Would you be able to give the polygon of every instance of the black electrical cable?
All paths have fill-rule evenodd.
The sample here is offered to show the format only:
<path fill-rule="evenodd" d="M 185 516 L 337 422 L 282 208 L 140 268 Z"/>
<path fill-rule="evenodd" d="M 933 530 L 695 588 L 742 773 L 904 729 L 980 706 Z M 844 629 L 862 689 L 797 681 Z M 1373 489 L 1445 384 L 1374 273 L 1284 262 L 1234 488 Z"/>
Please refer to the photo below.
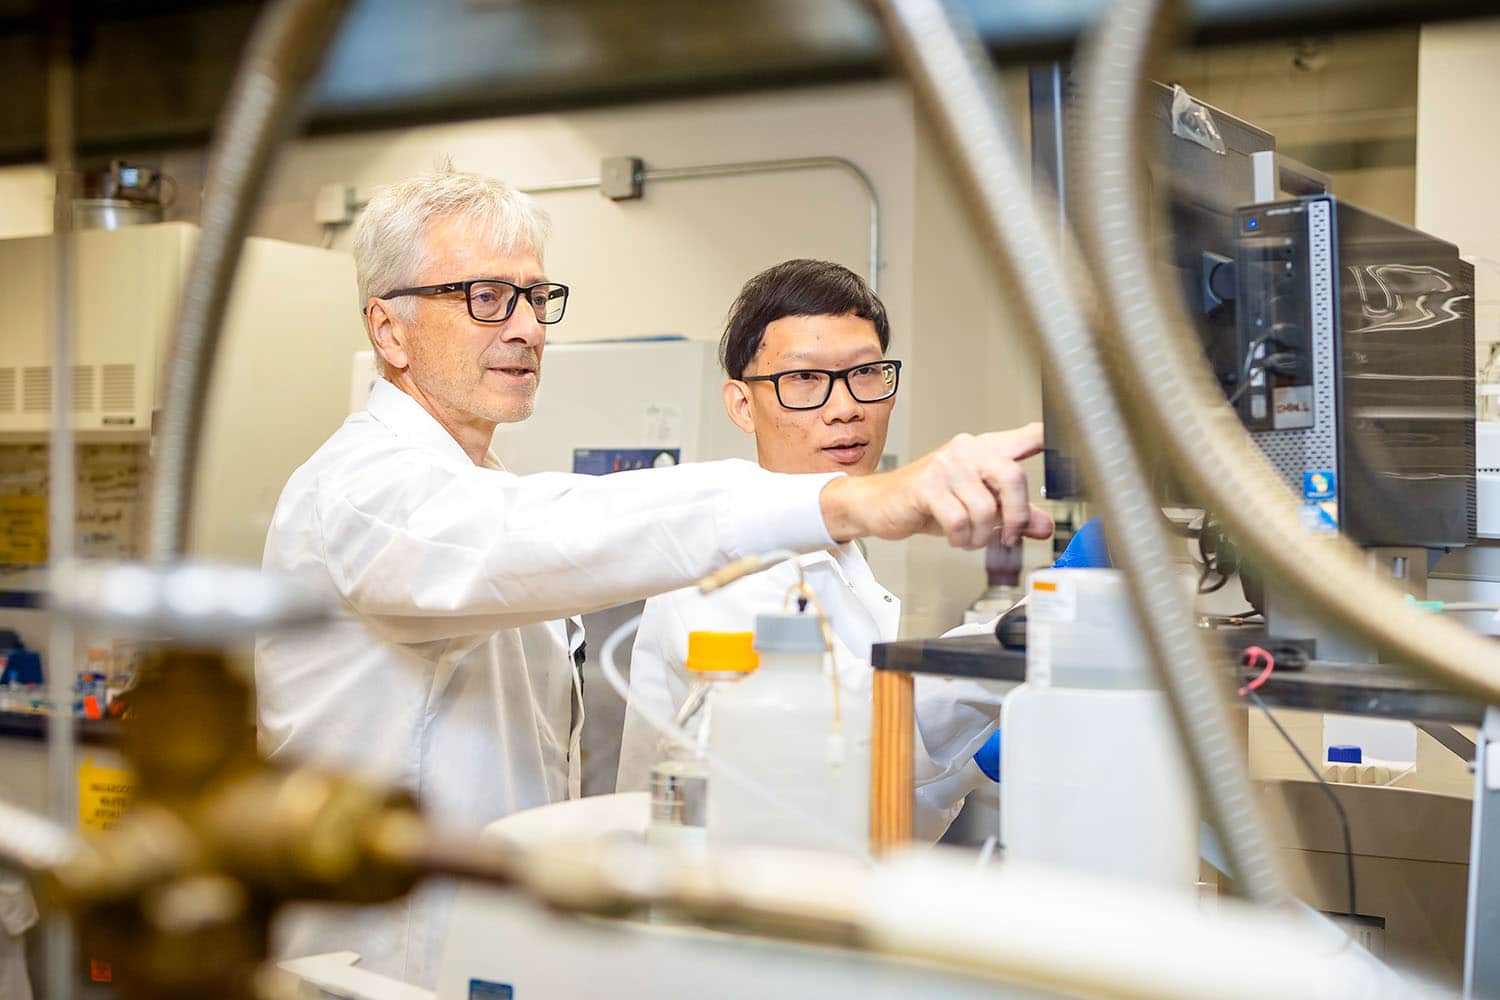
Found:
<path fill-rule="evenodd" d="M 1219 572 L 1206 563 L 1198 581 L 1197 593 L 1205 595 L 1215 593 L 1223 589 L 1230 582 L 1230 577 Z M 1206 582 L 1211 574 L 1218 574 L 1218 579 L 1210 585 Z"/>
<path fill-rule="evenodd" d="M 1236 389 L 1226 400 L 1230 406 L 1236 405 L 1251 385 L 1251 376 L 1258 371 L 1265 371 L 1273 374 L 1290 375 L 1295 369 L 1297 355 L 1291 352 L 1278 352 L 1266 356 L 1251 364 L 1244 370 L 1244 376 Z"/>
<path fill-rule="evenodd" d="M 1246 355 L 1241 367 L 1238 384 L 1227 401 L 1230 406 L 1234 406 L 1249 388 L 1251 375 L 1257 366 L 1255 357 L 1256 349 L 1270 339 L 1270 334 L 1264 334 L 1251 341 L 1247 348 Z"/>
<path fill-rule="evenodd" d="M 1253 374 L 1259 370 L 1274 374 L 1289 375 L 1295 371 L 1298 359 L 1297 352 L 1281 350 L 1256 358 L 1256 350 L 1263 345 L 1275 341 L 1278 347 L 1283 345 L 1270 334 L 1265 334 L 1252 340 L 1247 350 L 1237 386 L 1227 398 L 1227 403 L 1232 407 L 1236 405 L 1250 387 Z"/>
<path fill-rule="evenodd" d="M 1197 540 L 1197 549 L 1203 568 L 1198 581 L 1197 590 L 1198 594 L 1211 594 L 1223 589 L 1229 582 L 1232 574 L 1224 572 L 1219 566 L 1218 554 L 1221 536 L 1213 527 L 1211 513 L 1205 510 Z M 1219 579 L 1210 586 L 1207 581 L 1211 575 L 1217 575 Z"/>
<path fill-rule="evenodd" d="M 1330 786 L 1271 712 L 1255 690 L 1250 689 L 1243 692 L 1261 711 L 1317 782 L 1337 812 L 1342 832 L 1348 892 L 1348 915 L 1353 919 L 1357 914 L 1356 882 L 1350 825 L 1345 809 Z"/>
<path fill-rule="evenodd" d="M 1248 389 L 1250 385 L 1249 376 L 1256 369 L 1252 366 L 1251 368 L 1247 368 L 1239 385 L 1227 399 L 1227 403 L 1232 407 L 1236 405 Z"/>
<path fill-rule="evenodd" d="M 1295 374 L 1298 359 L 1298 355 L 1291 351 L 1278 351 L 1262 358 L 1259 363 L 1260 368 L 1273 374 L 1288 376 Z"/>

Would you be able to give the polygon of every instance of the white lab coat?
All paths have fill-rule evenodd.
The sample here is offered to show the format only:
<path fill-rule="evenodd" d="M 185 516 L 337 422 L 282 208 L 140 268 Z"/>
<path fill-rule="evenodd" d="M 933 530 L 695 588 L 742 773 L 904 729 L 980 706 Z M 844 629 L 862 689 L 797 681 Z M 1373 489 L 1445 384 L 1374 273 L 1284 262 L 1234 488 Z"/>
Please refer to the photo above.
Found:
<path fill-rule="evenodd" d="M 13 873 L 0 872 L 0 1000 L 32 1000 L 32 991 L 26 963 L 25 935 L 38 921 L 37 907 L 28 885 L 20 876 Z"/>
<path fill-rule="evenodd" d="M 257 709 L 262 748 L 271 758 L 339 769 L 410 790 L 436 825 L 471 834 L 504 815 L 577 795 L 582 711 L 572 653 L 582 637 L 564 618 L 678 588 L 734 558 L 774 549 L 818 550 L 831 545 L 817 499 L 829 476 L 775 476 L 747 462 L 710 463 L 600 477 L 510 474 L 491 455 L 485 467 L 475 466 L 455 440 L 411 398 L 384 380 L 374 386 L 367 411 L 353 415 L 289 480 L 275 510 L 263 557 L 265 570 L 288 574 L 325 593 L 340 615 L 325 629 L 262 638 L 256 650 Z M 452 898 L 452 885 L 435 885 L 386 907 L 305 907 L 278 928 L 278 952 L 289 957 L 343 949 L 359 951 L 367 968 L 427 987 L 434 984 Z"/>
<path fill-rule="evenodd" d="M 685 700 L 692 679 L 685 667 L 688 631 L 752 631 L 756 615 L 784 608 L 788 590 L 796 583 L 797 566 L 790 561 L 705 596 L 693 586 L 647 600 L 631 660 L 631 705 L 642 705 L 659 717 L 671 717 Z M 936 841 L 956 817 L 974 781 L 988 781 L 971 758 L 998 725 L 1000 698 L 973 682 L 920 676 L 915 679 L 914 776 L 917 788 L 913 826 L 918 840 Z M 845 689 L 868 697 L 872 686 L 871 645 L 896 639 L 901 611 L 900 601 L 878 583 L 857 545 L 847 543 L 801 557 L 803 571 L 835 631 L 835 660 Z M 639 712 L 627 711 L 616 788 L 621 791 L 648 790 L 650 772 L 658 753 L 659 735 Z"/>

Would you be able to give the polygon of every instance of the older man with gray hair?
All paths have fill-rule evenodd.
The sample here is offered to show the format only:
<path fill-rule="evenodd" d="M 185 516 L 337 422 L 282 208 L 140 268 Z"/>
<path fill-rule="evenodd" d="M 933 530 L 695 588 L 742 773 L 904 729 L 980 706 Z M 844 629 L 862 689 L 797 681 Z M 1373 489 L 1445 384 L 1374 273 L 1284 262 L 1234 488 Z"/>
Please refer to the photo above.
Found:
<path fill-rule="evenodd" d="M 708 463 L 601 477 L 508 474 L 488 449 L 495 426 L 531 415 L 549 326 L 563 319 L 570 290 L 543 271 L 546 218 L 526 197 L 496 180 L 448 170 L 394 184 L 369 202 L 355 235 L 355 259 L 367 330 L 382 367 L 365 412 L 352 415 L 291 478 L 278 502 L 265 547 L 264 568 L 296 576 L 326 593 L 342 614 L 327 631 L 263 639 L 256 654 L 258 718 L 263 748 L 272 757 L 345 770 L 411 791 L 435 822 L 471 834 L 504 815 L 578 795 L 582 711 L 576 657 L 583 636 L 572 616 L 674 590 L 739 557 L 781 548 L 811 553 L 860 536 L 899 538 L 922 532 L 946 535 L 955 546 L 982 547 L 996 529 L 1010 540 L 1048 535 L 1051 519 L 1030 505 L 1019 461 L 1040 449 L 1040 428 L 958 438 L 903 470 L 863 477 L 772 474 L 746 462 Z M 431 885 L 392 905 L 372 908 L 303 908 L 279 929 L 282 954 L 357 950 L 368 968 L 428 987 L 435 981 L 452 900 L 452 886 Z"/>

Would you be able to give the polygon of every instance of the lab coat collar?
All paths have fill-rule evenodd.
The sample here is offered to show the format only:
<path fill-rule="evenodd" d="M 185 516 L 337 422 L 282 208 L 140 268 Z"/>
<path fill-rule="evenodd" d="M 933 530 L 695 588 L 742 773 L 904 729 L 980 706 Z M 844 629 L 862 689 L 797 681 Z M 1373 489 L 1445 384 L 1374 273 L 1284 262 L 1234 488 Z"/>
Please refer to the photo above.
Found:
<path fill-rule="evenodd" d="M 894 641 L 899 630 L 901 602 L 875 579 L 861 550 L 853 543 L 845 543 L 834 548 L 805 554 L 799 558 L 804 572 L 830 572 L 855 595 L 859 603 L 872 618 L 882 641 Z"/>
<path fill-rule="evenodd" d="M 386 379 L 380 378 L 373 384 L 366 408 L 371 416 L 399 436 L 422 444 L 434 450 L 470 463 L 468 454 L 453 436 L 413 398 Z M 503 471 L 503 466 L 493 452 L 489 450 L 484 463 L 485 467 Z"/>
<path fill-rule="evenodd" d="M 835 557 L 835 550 L 821 550 L 801 555 L 798 560 L 804 569 L 811 568 L 821 563 L 831 563 L 837 570 L 837 561 Z"/>

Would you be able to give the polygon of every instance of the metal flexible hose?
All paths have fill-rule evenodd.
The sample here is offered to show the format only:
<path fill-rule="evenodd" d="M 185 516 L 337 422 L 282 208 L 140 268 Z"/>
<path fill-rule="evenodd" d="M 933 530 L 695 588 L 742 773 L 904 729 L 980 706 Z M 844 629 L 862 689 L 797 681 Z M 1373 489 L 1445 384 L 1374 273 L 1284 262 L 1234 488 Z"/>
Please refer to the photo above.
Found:
<path fill-rule="evenodd" d="M 1280 903 L 1287 892 L 1229 727 L 1221 657 L 1197 627 L 1190 600 L 1173 573 L 1170 543 L 1136 443 L 1126 433 L 1127 424 L 1080 300 L 1080 282 L 1070 283 L 1064 253 L 1033 199 L 998 93 L 998 81 L 975 35 L 950 15 L 941 0 L 876 0 L 875 6 L 925 110 L 939 127 L 946 151 L 974 207 L 977 220 L 994 249 L 997 268 L 1024 309 L 1049 369 L 1067 376 L 1055 380 L 1090 479 L 1098 488 L 1112 555 L 1129 582 L 1136 612 L 1180 730 L 1208 817 L 1223 838 L 1240 891 L 1261 902 Z"/>
<path fill-rule="evenodd" d="M 279 0 L 260 18 L 233 86 L 211 152 L 199 235 L 164 377 L 164 403 L 151 505 L 150 548 L 154 561 L 172 561 L 186 550 L 203 418 L 221 330 L 245 236 L 277 149 L 296 121 L 305 86 L 319 66 L 348 4 L 348 0 Z"/>
<path fill-rule="evenodd" d="M 1141 234 L 1147 233 L 1144 86 L 1165 49 L 1164 36 L 1177 22 L 1178 4 L 1146 0 L 1115 2 L 1095 33 L 1084 58 L 1084 118 L 1080 132 L 1084 218 L 1081 231 L 1114 322 L 1100 328 L 1119 367 L 1116 382 L 1131 411 L 1139 439 L 1159 443 L 1188 489 L 1224 523 L 1229 533 L 1270 580 L 1321 617 L 1382 650 L 1394 662 L 1491 704 L 1500 703 L 1500 647 L 1454 622 L 1414 610 L 1395 587 L 1370 575 L 1356 547 L 1342 538 L 1313 539 L 1301 527 L 1297 502 L 1245 431 L 1204 362 L 1201 344 L 1165 272 L 1154 263 Z"/>
<path fill-rule="evenodd" d="M 70 202 L 76 183 L 74 158 L 75 130 L 75 70 L 73 62 L 73 3 L 61 0 L 54 5 L 47 94 L 49 159 L 55 178 L 52 295 L 52 429 L 49 441 L 48 560 L 54 571 L 70 564 L 76 553 L 76 434 L 73 425 L 74 301 L 77 278 L 77 249 Z M 70 711 L 54 711 L 47 722 L 47 807 L 53 821 L 66 824 L 76 815 L 75 722 Z M 59 1000 L 72 1000 L 76 942 L 72 927 L 62 914 L 48 914 L 43 933 L 46 944 L 45 980 L 49 996 Z M 50 621 L 47 651 L 49 663 L 74 664 L 76 635 L 72 621 L 55 614 Z M 73 674 L 69 668 L 47 671 L 47 688 L 54 705 L 71 705 Z"/>

